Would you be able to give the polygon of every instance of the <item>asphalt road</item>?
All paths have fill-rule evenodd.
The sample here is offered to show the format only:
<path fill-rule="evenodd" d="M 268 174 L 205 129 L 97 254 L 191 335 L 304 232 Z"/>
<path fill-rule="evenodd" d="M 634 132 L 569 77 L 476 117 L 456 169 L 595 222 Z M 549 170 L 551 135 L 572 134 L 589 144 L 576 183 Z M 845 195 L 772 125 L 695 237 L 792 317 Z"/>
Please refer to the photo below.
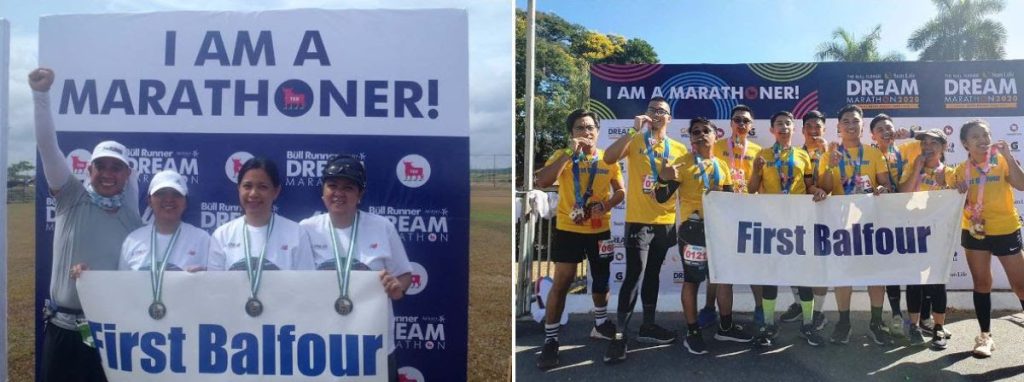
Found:
<path fill-rule="evenodd" d="M 639 382 L 662 381 L 844 381 L 1024 381 L 1024 314 L 1012 312 L 993 312 L 992 333 L 997 345 L 991 358 L 977 359 L 972 356 L 973 340 L 979 330 L 973 311 L 948 313 L 946 329 L 952 333 L 948 348 L 939 352 L 926 346 L 912 347 L 902 345 L 876 346 L 866 337 L 869 312 L 852 312 L 853 329 L 850 344 L 813 347 L 798 337 L 799 323 L 781 324 L 777 345 L 771 348 L 756 348 L 748 344 L 714 341 L 712 328 L 704 332 L 710 354 L 690 355 L 682 345 L 682 337 L 670 345 L 646 345 L 630 340 L 626 361 L 609 366 L 602 361 L 608 341 L 590 339 L 588 335 L 593 324 L 592 317 L 587 314 L 574 314 L 560 332 L 560 366 L 547 371 L 538 370 L 536 360 L 544 340 L 543 326 L 531 320 L 516 320 L 515 359 L 517 381 L 624 381 Z M 680 313 L 659 313 L 657 323 L 682 334 L 684 327 Z M 750 313 L 737 313 L 735 320 L 752 329 Z M 837 317 L 835 312 L 826 312 L 830 321 L 822 334 L 827 338 Z M 633 338 L 640 318 L 637 314 L 631 324 Z"/>

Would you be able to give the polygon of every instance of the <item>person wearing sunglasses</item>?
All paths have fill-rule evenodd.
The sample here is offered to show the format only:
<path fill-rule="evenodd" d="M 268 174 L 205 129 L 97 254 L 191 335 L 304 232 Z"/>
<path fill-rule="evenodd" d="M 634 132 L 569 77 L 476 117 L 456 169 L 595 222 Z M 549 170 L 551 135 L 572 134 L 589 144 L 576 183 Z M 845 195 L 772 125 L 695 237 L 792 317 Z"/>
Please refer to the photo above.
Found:
<path fill-rule="evenodd" d="M 715 156 L 725 159 L 729 166 L 730 175 L 734 183 L 732 192 L 743 193 L 752 193 L 758 191 L 748 187 L 752 174 L 752 163 L 762 149 L 760 145 L 748 139 L 754 128 L 754 118 L 753 111 L 750 107 L 741 104 L 732 107 L 730 120 L 731 134 L 729 139 L 716 141 L 713 151 Z M 702 327 L 707 327 L 714 323 L 715 316 L 716 284 L 709 283 L 706 292 L 706 302 L 698 317 L 698 321 Z M 762 301 L 762 287 L 753 285 L 750 286 L 755 302 L 754 321 L 757 326 L 764 326 L 764 317 Z"/>
<path fill-rule="evenodd" d="M 727 163 L 713 154 L 713 146 L 717 136 L 714 124 L 702 117 L 691 119 L 689 133 L 692 151 L 674 161 L 660 173 L 659 182 L 667 186 L 656 190 L 657 201 L 669 201 L 675 190 L 679 191 L 679 210 L 689 215 L 687 219 L 679 224 L 677 240 L 679 252 L 683 264 L 684 284 L 681 297 L 687 329 L 683 347 L 690 353 L 699 355 L 708 353 L 698 321 L 697 296 L 700 284 L 708 278 L 708 270 L 703 208 L 703 196 L 712 191 L 732 192 L 732 180 Z M 716 298 L 720 307 L 719 326 L 713 338 L 719 341 L 749 342 L 753 339 L 742 327 L 732 322 L 732 284 L 720 284 L 716 291 Z"/>
<path fill-rule="evenodd" d="M 579 263 L 587 259 L 593 280 L 590 290 L 594 306 L 595 322 L 590 334 L 591 338 L 610 340 L 615 338 L 616 327 L 607 317 L 609 282 L 612 253 L 600 253 L 600 242 L 610 239 L 610 227 L 611 209 L 624 199 L 623 181 L 620 167 L 616 164 L 607 164 L 602 160 L 603 152 L 595 146 L 600 132 L 600 122 L 596 113 L 579 108 L 567 116 L 566 126 L 571 137 L 568 148 L 556 151 L 536 174 L 536 184 L 540 187 L 550 187 L 557 181 L 559 194 L 557 210 L 556 226 L 553 232 L 551 256 L 555 264 L 554 281 L 546 299 L 545 343 L 537 362 L 539 368 L 548 369 L 558 365 L 558 335 L 565 299 Z"/>
<path fill-rule="evenodd" d="M 265 157 L 254 157 L 243 164 L 238 174 L 238 196 L 244 215 L 232 220 L 217 228 L 211 237 L 207 269 L 211 271 L 242 270 L 257 276 L 250 279 L 254 300 L 259 287 L 258 274 L 264 270 L 313 270 L 313 264 L 308 233 L 295 222 L 273 212 L 273 204 L 281 192 L 279 170 L 274 162 Z"/>
<path fill-rule="evenodd" d="M 99 354 L 95 348 L 85 344 L 81 329 L 88 333 L 88 322 L 82 310 L 75 282 L 79 274 L 86 269 L 103 270 L 117 270 L 120 246 L 129 233 L 143 225 L 140 218 L 137 176 L 130 167 L 127 147 L 115 141 L 103 141 L 96 145 L 90 158 L 80 158 L 75 153 L 70 156 L 76 170 L 85 170 L 89 176 L 83 184 L 75 177 L 59 146 L 50 106 L 49 91 L 55 79 L 54 71 L 44 68 L 37 68 L 28 75 L 28 82 L 33 92 L 35 127 L 35 133 L 39 155 L 48 190 L 56 202 L 49 297 L 44 306 L 43 339 L 41 351 L 40 379 L 44 381 L 86 380 L 106 381 Z"/>
<path fill-rule="evenodd" d="M 792 136 L 794 129 L 794 115 L 788 111 L 781 111 L 774 114 L 770 120 L 771 126 L 770 130 L 776 141 L 772 146 L 761 150 L 754 162 L 750 188 L 764 194 L 781 194 L 792 195 L 811 194 L 813 201 L 817 202 L 825 199 L 828 194 L 814 183 L 814 168 L 806 151 L 792 146 Z M 773 346 L 778 332 L 774 317 L 778 287 L 774 285 L 764 285 L 763 289 L 764 325 L 760 326 L 758 335 L 753 342 L 759 346 Z M 811 346 L 820 346 L 824 344 L 824 339 L 813 326 L 813 294 L 810 287 L 798 287 L 798 299 L 807 313 L 803 315 L 803 323 L 800 334 Z"/>
<path fill-rule="evenodd" d="M 855 105 L 847 105 L 838 112 L 838 128 L 841 142 L 830 144 L 831 177 L 834 181 L 833 195 L 848 195 L 862 193 L 880 194 L 888 191 L 891 187 L 883 153 L 876 148 L 861 144 L 863 110 Z M 876 345 L 883 345 L 892 343 L 888 329 L 881 319 L 885 292 L 885 286 L 867 286 L 871 308 L 871 318 L 868 335 Z M 849 342 L 851 328 L 849 316 L 852 286 L 835 287 L 835 293 L 839 315 L 839 320 L 830 339 L 832 343 L 845 344 Z"/>
<path fill-rule="evenodd" d="M 666 344 L 675 341 L 676 334 L 656 324 L 655 319 L 659 286 L 659 274 L 668 249 L 675 244 L 676 205 L 671 200 L 659 201 L 655 199 L 656 188 L 664 187 L 657 182 L 658 173 L 668 164 L 687 153 L 684 145 L 668 137 L 667 129 L 672 119 L 669 103 L 663 97 L 654 97 L 649 101 L 646 113 L 635 117 L 633 128 L 607 148 L 604 158 L 605 164 L 614 164 L 626 158 L 628 175 L 626 197 L 627 202 L 625 231 L 626 271 L 618 298 L 617 313 L 619 331 L 609 345 L 604 360 L 610 363 L 622 361 L 626 358 L 628 324 L 636 303 L 638 288 L 643 302 L 643 320 L 637 338 L 639 342 Z M 643 273 L 643 286 L 638 285 Z"/>
<path fill-rule="evenodd" d="M 313 260 L 319 270 L 333 270 L 344 269 L 351 256 L 351 262 L 350 269 L 375 271 L 388 297 L 393 301 L 403 298 L 412 282 L 412 267 L 401 239 L 394 225 L 386 217 L 358 209 L 367 187 L 365 167 L 356 155 L 340 154 L 329 158 L 322 174 L 323 185 L 321 199 L 327 210 L 327 214 L 317 214 L 298 223 L 309 233 L 313 251 Z M 398 381 L 395 345 L 393 341 L 387 344 L 389 381 Z M 393 307 L 389 303 L 387 315 L 390 332 L 394 333 L 395 327 Z"/>

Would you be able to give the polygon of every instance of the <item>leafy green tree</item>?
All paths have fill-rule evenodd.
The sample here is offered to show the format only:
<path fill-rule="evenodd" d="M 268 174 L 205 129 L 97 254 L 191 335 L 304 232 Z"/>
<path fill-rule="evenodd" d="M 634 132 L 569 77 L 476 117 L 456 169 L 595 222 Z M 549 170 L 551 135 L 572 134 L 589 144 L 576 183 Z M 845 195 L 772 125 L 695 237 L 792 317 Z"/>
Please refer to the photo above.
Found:
<path fill-rule="evenodd" d="M 658 63 L 658 57 L 652 46 L 642 39 L 629 39 L 615 34 L 603 34 L 588 30 L 581 25 L 568 22 L 555 14 L 536 12 L 535 62 L 534 139 L 534 168 L 540 168 L 553 151 L 566 145 L 568 132 L 564 125 L 564 118 L 574 109 L 584 107 L 589 99 L 589 65 L 602 63 L 621 64 Z M 524 166 L 525 113 L 525 62 L 527 21 L 525 11 L 516 9 L 516 111 L 515 120 L 516 158 L 517 168 Z"/>
<path fill-rule="evenodd" d="M 908 50 L 919 51 L 919 60 L 976 60 L 1001 59 L 1005 57 L 1006 29 L 1001 23 L 986 17 L 1004 10 L 1004 0 L 932 0 L 939 12 L 937 16 L 913 32 L 907 43 Z"/>
<path fill-rule="evenodd" d="M 26 161 L 20 161 L 20 162 L 9 165 L 7 172 L 7 176 L 9 181 L 23 181 L 27 179 L 31 178 L 31 176 L 23 173 L 29 172 L 35 169 L 35 168 L 30 162 Z"/>
<path fill-rule="evenodd" d="M 891 52 L 883 56 L 878 51 L 878 44 L 880 37 L 881 25 L 877 25 L 870 34 L 859 40 L 851 33 L 840 27 L 833 32 L 831 41 L 824 42 L 818 46 L 815 58 L 820 61 L 872 62 L 877 61 L 901 61 L 905 58 L 899 53 Z"/>

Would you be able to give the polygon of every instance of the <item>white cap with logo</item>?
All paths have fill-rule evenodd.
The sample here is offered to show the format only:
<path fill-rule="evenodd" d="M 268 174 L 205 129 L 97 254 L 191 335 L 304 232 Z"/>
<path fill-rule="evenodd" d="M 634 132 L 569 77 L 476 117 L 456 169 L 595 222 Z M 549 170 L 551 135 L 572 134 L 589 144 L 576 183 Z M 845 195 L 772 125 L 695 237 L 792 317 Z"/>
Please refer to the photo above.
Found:
<path fill-rule="evenodd" d="M 183 196 L 187 196 L 188 190 L 185 178 L 174 170 L 164 170 L 155 174 L 151 180 L 148 192 L 151 195 L 164 188 L 171 188 L 177 191 Z"/>
<path fill-rule="evenodd" d="M 115 141 L 103 141 L 96 145 L 91 155 L 90 163 L 95 162 L 98 158 L 108 157 L 117 159 L 123 162 L 126 166 L 130 166 L 126 156 L 127 150 L 125 146 Z"/>

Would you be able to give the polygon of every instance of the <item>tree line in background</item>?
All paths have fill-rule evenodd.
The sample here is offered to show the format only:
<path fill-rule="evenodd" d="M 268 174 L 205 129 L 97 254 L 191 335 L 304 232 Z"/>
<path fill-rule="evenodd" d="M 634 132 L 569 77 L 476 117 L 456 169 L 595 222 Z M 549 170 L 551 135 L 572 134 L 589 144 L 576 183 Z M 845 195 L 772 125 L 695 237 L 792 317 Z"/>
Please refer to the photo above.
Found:
<path fill-rule="evenodd" d="M 552 13 L 537 12 L 535 45 L 534 166 L 540 168 L 553 151 L 564 147 L 568 139 L 568 132 L 564 126 L 564 118 L 574 109 L 586 106 L 589 96 L 589 65 L 594 64 L 633 64 L 658 63 L 659 59 L 653 47 L 643 39 L 635 38 L 630 39 L 614 34 L 604 34 L 588 30 L 582 25 L 571 23 Z M 1005 0 L 932 0 L 939 13 L 913 33 L 907 42 L 907 49 L 919 53 L 918 61 L 960 61 L 1001 59 L 1005 58 L 1006 30 L 1001 23 L 989 17 L 1004 10 Z M 901 54 L 891 52 L 883 55 L 878 52 L 878 43 L 881 37 L 881 25 L 876 25 L 869 34 L 859 39 L 852 33 L 840 27 L 833 32 L 832 39 L 819 45 L 813 57 L 820 61 L 842 61 L 857 62 L 906 60 Z M 525 11 L 516 9 L 516 112 L 515 116 L 516 168 L 522 170 L 525 132 L 525 83 L 524 79 L 527 23 Z M 517 173 L 517 187 L 522 185 L 521 173 Z"/>

